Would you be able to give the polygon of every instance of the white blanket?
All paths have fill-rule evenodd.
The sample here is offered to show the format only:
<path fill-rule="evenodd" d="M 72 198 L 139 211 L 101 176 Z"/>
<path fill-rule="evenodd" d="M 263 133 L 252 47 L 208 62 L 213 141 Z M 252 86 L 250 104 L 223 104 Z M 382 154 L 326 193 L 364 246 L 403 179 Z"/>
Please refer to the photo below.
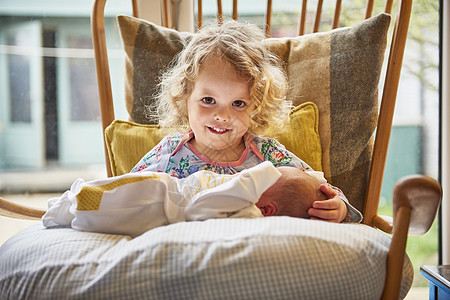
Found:
<path fill-rule="evenodd" d="M 212 218 L 245 217 L 249 218 L 262 217 L 261 211 L 254 205 L 265 190 L 275 183 L 281 175 L 270 162 L 266 162 L 234 175 L 223 175 L 208 171 L 201 171 L 183 179 L 174 178 L 165 173 L 147 172 L 127 174 L 102 180 L 86 181 L 79 179 L 60 197 L 50 199 L 48 203 L 48 212 L 41 218 L 45 227 L 64 226 L 70 226 L 76 229 L 85 231 L 120 234 L 137 236 L 153 228 L 173 223 L 185 221 L 205 220 Z"/>

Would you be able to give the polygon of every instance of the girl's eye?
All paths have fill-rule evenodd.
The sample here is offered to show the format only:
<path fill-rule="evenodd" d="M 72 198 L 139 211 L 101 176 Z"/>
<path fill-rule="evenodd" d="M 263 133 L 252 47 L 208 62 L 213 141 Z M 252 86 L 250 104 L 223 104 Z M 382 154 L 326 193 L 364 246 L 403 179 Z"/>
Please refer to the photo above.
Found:
<path fill-rule="evenodd" d="M 242 100 L 235 100 L 232 104 L 233 106 L 238 107 L 243 107 L 247 104 Z"/>
<path fill-rule="evenodd" d="M 215 102 L 215 100 L 211 97 L 203 97 L 201 101 L 206 104 L 214 104 Z"/>

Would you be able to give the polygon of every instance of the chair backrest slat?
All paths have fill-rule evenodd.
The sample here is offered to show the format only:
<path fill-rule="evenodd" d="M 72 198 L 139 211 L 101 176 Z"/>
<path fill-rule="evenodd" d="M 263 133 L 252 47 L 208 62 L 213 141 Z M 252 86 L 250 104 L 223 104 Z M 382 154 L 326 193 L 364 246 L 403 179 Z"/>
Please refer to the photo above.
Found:
<path fill-rule="evenodd" d="M 367 1 L 366 10 L 365 19 L 367 19 L 371 17 L 372 15 L 374 3 L 374 0 L 369 0 Z"/>
<path fill-rule="evenodd" d="M 203 17 L 202 4 L 202 0 L 198 0 L 197 3 L 197 8 L 198 12 L 197 17 L 197 25 L 199 29 L 202 28 L 203 24 Z"/>
<path fill-rule="evenodd" d="M 133 15 L 134 17 L 139 18 L 139 12 L 137 0 L 132 0 L 132 7 Z"/>
<path fill-rule="evenodd" d="M 393 3 L 393 0 L 387 0 L 386 3 L 385 9 L 385 13 L 391 14 L 392 7 Z"/>
<path fill-rule="evenodd" d="M 232 15 L 232 19 L 237 20 L 238 20 L 238 15 L 237 2 L 238 2 L 237 0 L 233 0 L 233 6 Z"/>
<path fill-rule="evenodd" d="M 267 2 L 267 6 L 265 18 L 265 34 L 268 39 L 271 35 L 271 25 L 272 7 L 272 0 L 268 0 Z"/>
<path fill-rule="evenodd" d="M 299 36 L 304 35 L 305 31 L 306 16 L 307 8 L 307 0 L 303 0 L 302 2 L 302 6 L 300 14 L 299 23 L 299 32 L 298 34 Z"/>
<path fill-rule="evenodd" d="M 334 29 L 338 28 L 339 24 L 339 19 L 341 10 L 341 6 L 342 2 L 341 0 L 337 0 L 336 3 L 335 12 L 333 20 L 332 29 Z"/>
<path fill-rule="evenodd" d="M 169 27 L 169 15 L 168 0 L 163 0 L 163 4 L 162 21 L 162 25 L 166 27 Z"/>
<path fill-rule="evenodd" d="M 319 0 L 317 4 L 316 14 L 315 19 L 313 31 L 314 33 L 319 32 L 320 26 L 321 15 L 322 13 L 323 0 Z"/>
<path fill-rule="evenodd" d="M 217 19 L 219 24 L 222 24 L 223 22 L 223 17 L 222 2 L 221 0 L 217 0 Z"/>

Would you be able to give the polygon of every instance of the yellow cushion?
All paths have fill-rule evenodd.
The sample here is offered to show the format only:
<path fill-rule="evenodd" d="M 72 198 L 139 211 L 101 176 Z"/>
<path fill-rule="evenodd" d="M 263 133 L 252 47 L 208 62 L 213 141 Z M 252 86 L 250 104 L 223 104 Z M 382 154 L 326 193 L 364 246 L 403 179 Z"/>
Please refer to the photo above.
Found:
<path fill-rule="evenodd" d="M 105 130 L 106 141 L 111 165 L 112 172 L 114 176 L 121 175 L 129 172 L 136 163 L 165 136 L 165 131 L 156 125 L 144 125 L 126 121 L 116 120 Z"/>
<path fill-rule="evenodd" d="M 129 172 L 141 158 L 161 140 L 165 136 L 167 132 L 156 125 L 144 125 L 126 121 L 116 120 L 107 128 L 105 133 L 107 146 L 111 163 L 112 172 L 114 176 L 121 175 Z M 306 162 L 315 170 L 322 170 L 322 154 L 319 134 L 318 129 L 319 116 L 317 106 L 311 102 L 306 102 L 293 109 L 290 116 L 290 126 L 283 133 L 276 137 L 279 142 L 286 146 L 287 149 L 295 154 Z"/>
<path fill-rule="evenodd" d="M 292 110 L 290 114 L 290 124 L 287 130 L 275 137 L 283 145 L 290 151 L 310 165 L 315 171 L 322 171 L 322 151 L 319 132 L 319 111 L 317 105 L 312 102 L 306 102 L 299 105 Z"/>

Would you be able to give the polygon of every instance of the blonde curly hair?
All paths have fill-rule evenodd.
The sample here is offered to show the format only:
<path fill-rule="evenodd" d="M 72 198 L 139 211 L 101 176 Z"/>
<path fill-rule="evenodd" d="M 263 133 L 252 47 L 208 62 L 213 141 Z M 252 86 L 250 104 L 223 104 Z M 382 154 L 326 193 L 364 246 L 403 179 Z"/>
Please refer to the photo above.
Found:
<path fill-rule="evenodd" d="M 279 59 L 268 51 L 263 45 L 264 34 L 256 25 L 229 20 L 220 25 L 214 25 L 205 27 L 194 34 L 191 40 L 184 49 L 178 55 L 174 61 L 174 65 L 162 76 L 157 97 L 157 117 L 162 127 L 174 127 L 180 130 L 189 129 L 187 102 L 192 92 L 194 83 L 204 63 L 211 57 L 217 57 L 231 64 L 240 76 L 248 80 L 250 87 L 250 97 L 256 105 L 256 109 L 250 113 L 250 124 L 248 132 L 255 135 L 274 134 L 287 124 L 291 105 L 286 99 L 287 79 Z"/>

